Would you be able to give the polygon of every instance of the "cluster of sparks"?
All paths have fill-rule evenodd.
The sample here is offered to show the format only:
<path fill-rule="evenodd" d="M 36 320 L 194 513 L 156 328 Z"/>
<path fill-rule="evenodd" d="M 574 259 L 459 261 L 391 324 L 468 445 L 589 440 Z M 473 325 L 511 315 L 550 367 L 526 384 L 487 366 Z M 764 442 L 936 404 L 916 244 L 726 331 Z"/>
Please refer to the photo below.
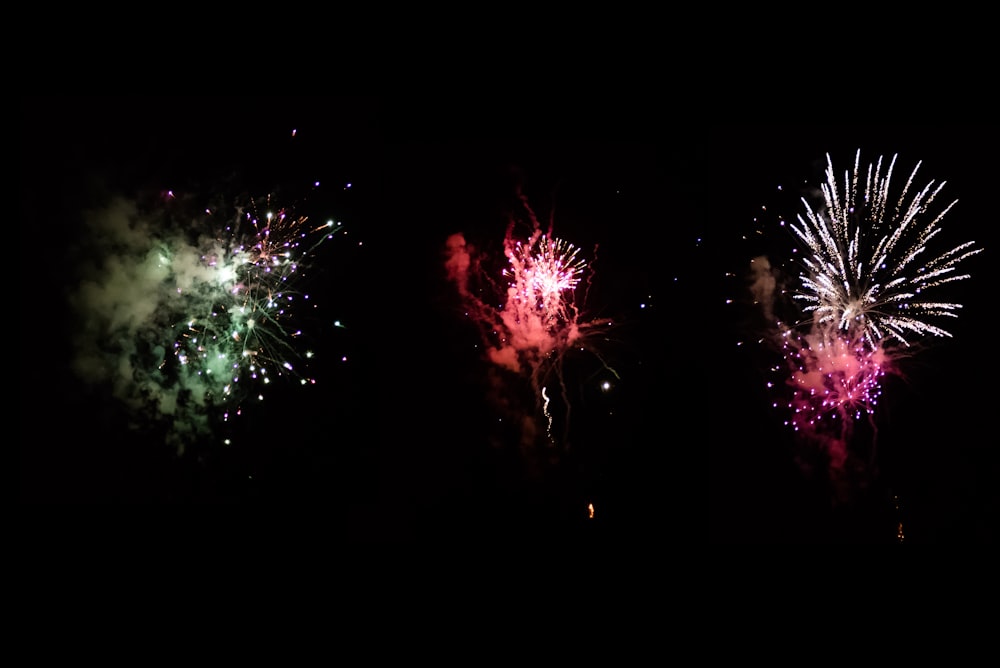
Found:
<path fill-rule="evenodd" d="M 571 320 L 573 316 L 567 311 L 573 305 L 564 298 L 566 291 L 572 291 L 578 284 L 586 263 L 582 258 L 578 258 L 578 249 L 562 240 L 542 234 L 534 245 L 517 241 L 506 252 L 511 266 L 502 273 L 510 279 L 508 308 L 517 318 L 535 322 L 552 332 L 554 328 Z"/>
<path fill-rule="evenodd" d="M 792 415 L 785 424 L 824 445 L 832 470 L 842 469 L 849 455 L 847 447 L 855 421 L 866 416 L 871 423 L 881 394 L 884 375 L 898 372 L 896 361 L 918 341 L 928 337 L 948 337 L 952 334 L 934 322 L 939 318 L 955 318 L 961 304 L 927 298 L 928 290 L 970 277 L 957 271 L 957 264 L 980 251 L 972 242 L 962 243 L 942 253 L 931 252 L 929 243 L 941 232 L 940 222 L 957 202 L 953 201 L 936 213 L 932 206 L 946 183 L 931 182 L 915 192 L 913 183 L 921 163 L 914 168 L 897 197 L 891 197 L 890 188 L 896 156 L 886 163 L 881 157 L 862 174 L 859 150 L 852 169 L 839 182 L 828 154 L 825 183 L 821 185 L 822 207 L 816 209 L 803 197 L 804 211 L 790 227 L 795 238 L 804 245 L 797 288 L 790 295 L 807 317 L 792 324 L 776 319 L 776 339 L 789 374 L 787 382 L 792 394 L 786 405 Z M 766 257 L 753 260 L 769 271 Z M 763 304 L 768 313 L 773 305 Z"/>
<path fill-rule="evenodd" d="M 578 312 L 573 297 L 573 291 L 579 282 L 586 263 L 578 255 L 578 249 L 571 244 L 538 232 L 526 241 L 515 240 L 508 235 L 505 253 L 510 265 L 501 272 L 508 282 L 506 303 L 500 313 L 500 318 L 516 348 L 523 350 L 533 349 L 544 355 L 562 345 L 568 345 L 580 335 L 576 325 Z"/>
<path fill-rule="evenodd" d="M 234 209 L 207 209 L 193 216 L 183 200 L 167 190 L 151 212 L 123 200 L 92 216 L 87 273 L 72 301 L 82 317 L 74 368 L 88 382 L 109 384 L 114 395 L 128 407 L 138 423 L 165 426 L 167 441 L 181 452 L 193 441 L 212 434 L 215 426 L 239 414 L 246 399 L 264 400 L 263 387 L 282 377 L 304 384 L 316 383 L 305 371 L 313 351 L 301 349 L 303 311 L 317 306 L 300 287 L 319 246 L 344 228 L 332 219 L 318 224 L 288 208 L 273 206 L 270 196 L 246 200 Z"/>
<path fill-rule="evenodd" d="M 872 419 L 882 392 L 882 379 L 891 368 L 885 348 L 867 349 L 862 343 L 827 333 L 822 328 L 817 332 L 805 334 L 786 328 L 781 337 L 781 352 L 790 372 L 787 383 L 792 389 L 792 397 L 788 400 L 787 407 L 791 413 L 786 425 L 823 443 L 834 468 L 843 467 L 847 457 L 846 446 L 853 432 L 853 426 L 857 420 L 864 418 Z"/>
<path fill-rule="evenodd" d="M 312 256 L 318 246 L 341 228 L 332 219 L 315 227 L 307 217 L 296 215 L 284 208 L 260 214 L 251 200 L 251 210 L 241 212 L 235 224 L 225 228 L 226 236 L 201 260 L 209 270 L 204 285 L 196 286 L 196 290 L 206 287 L 216 290 L 219 298 L 207 312 L 196 312 L 176 326 L 179 332 L 172 346 L 172 355 L 179 378 L 189 374 L 216 381 L 206 383 L 204 401 L 224 406 L 232 402 L 235 406 L 255 380 L 267 385 L 273 377 L 295 375 L 302 384 L 315 384 L 315 379 L 299 374 L 294 363 L 301 355 L 292 342 L 303 333 L 290 325 L 301 303 L 309 302 L 309 294 L 298 291 L 297 280 L 304 260 Z M 312 357 L 312 351 L 305 351 L 305 357 Z M 171 361 L 163 359 L 161 369 Z M 178 286 L 178 296 L 185 292 Z"/>

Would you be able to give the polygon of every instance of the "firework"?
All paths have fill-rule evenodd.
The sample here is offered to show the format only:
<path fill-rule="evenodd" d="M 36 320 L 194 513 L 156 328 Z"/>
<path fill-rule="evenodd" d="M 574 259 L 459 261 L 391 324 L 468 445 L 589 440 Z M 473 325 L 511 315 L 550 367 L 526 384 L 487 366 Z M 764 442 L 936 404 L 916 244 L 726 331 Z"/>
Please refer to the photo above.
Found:
<path fill-rule="evenodd" d="M 521 351 L 532 351 L 543 356 L 559 346 L 571 344 L 580 334 L 576 326 L 578 313 L 573 298 L 573 292 L 586 265 L 585 261 L 577 257 L 578 250 L 571 244 L 544 234 L 537 234 L 525 241 L 515 241 L 509 235 L 506 241 L 506 255 L 510 265 L 501 272 L 508 282 L 506 302 L 499 314 L 514 348 Z"/>
<path fill-rule="evenodd" d="M 522 203 L 532 226 L 524 236 L 518 235 L 515 223 L 511 221 L 504 240 L 504 253 L 507 263 L 499 273 L 501 280 L 496 282 L 482 264 L 484 259 L 458 233 L 448 239 L 446 269 L 462 297 L 466 315 L 478 325 L 488 360 L 498 368 L 529 380 L 535 403 L 535 411 L 544 422 L 548 444 L 555 444 L 553 406 L 548 384 L 557 385 L 562 400 L 563 444 L 567 442 L 570 406 L 562 371 L 565 354 L 572 350 L 588 350 L 600 359 L 604 368 L 617 377 L 617 373 L 605 363 L 593 343 L 595 332 L 606 331 L 613 322 L 609 319 L 586 319 L 581 316 L 576 291 L 590 279 L 589 266 L 576 246 L 552 235 L 551 227 L 544 231 L 522 196 Z M 533 440 L 535 423 L 521 416 L 523 445 Z M 509 407 L 512 393 L 504 390 L 504 398 L 497 402 Z"/>
<path fill-rule="evenodd" d="M 810 254 L 803 259 L 806 271 L 801 274 L 801 289 L 795 296 L 806 304 L 804 311 L 814 313 L 817 324 L 833 324 L 838 333 L 852 339 L 860 339 L 869 351 L 890 343 L 908 344 L 913 337 L 952 335 L 932 321 L 940 317 L 956 317 L 961 304 L 927 299 L 926 292 L 944 284 L 967 279 L 970 275 L 956 273 L 958 263 L 981 251 L 968 241 L 936 256 L 927 246 L 940 231 L 940 223 L 958 200 L 934 214 L 932 206 L 945 184 L 932 181 L 907 200 L 921 163 L 917 163 L 894 204 L 890 197 L 891 178 L 896 159 L 894 155 L 883 172 L 883 157 L 868 167 L 863 187 L 859 187 L 860 151 L 856 152 L 854 170 L 838 184 L 830 156 L 827 155 L 826 183 L 822 185 L 824 207 L 817 213 L 804 197 L 805 212 L 791 228 Z"/>
<path fill-rule="evenodd" d="M 849 446 L 856 421 L 865 417 L 874 429 L 874 416 L 886 374 L 899 374 L 899 359 L 912 353 L 914 344 L 927 338 L 952 336 L 937 320 L 956 317 L 961 304 L 927 297 L 935 288 L 970 277 L 957 271 L 958 264 L 980 251 L 969 241 L 935 253 L 932 242 L 941 232 L 941 222 L 957 201 L 939 207 L 936 202 L 946 183 L 931 182 L 919 190 L 913 188 L 920 162 L 909 175 L 897 196 L 892 193 L 892 177 L 897 156 L 885 162 L 881 157 L 862 174 L 859 150 L 852 169 L 839 182 L 828 154 L 821 206 L 816 207 L 803 197 L 804 210 L 790 226 L 793 237 L 804 245 L 796 287 L 791 290 L 791 313 L 806 316 L 784 318 L 773 298 L 783 292 L 776 288 L 784 281 L 764 257 L 755 258 L 753 291 L 772 327 L 787 375 L 785 383 L 792 393 L 787 401 L 775 401 L 774 406 L 788 409 L 790 416 L 786 423 L 809 442 L 821 444 L 833 473 L 842 472 L 852 455 Z"/>
<path fill-rule="evenodd" d="M 304 366 L 313 353 L 299 347 L 306 312 L 316 306 L 302 288 L 318 247 L 343 228 L 333 220 L 316 223 L 286 207 L 276 206 L 271 197 L 243 199 L 234 209 L 208 207 L 194 216 L 173 192 L 165 192 L 155 209 L 146 211 L 135 203 L 120 201 L 90 218 L 94 234 L 88 241 L 85 276 L 72 300 L 82 322 L 74 368 L 86 381 L 108 383 L 138 421 L 167 427 L 167 439 L 182 452 L 192 439 L 211 433 L 212 426 L 238 415 L 246 399 L 264 400 L 264 387 L 278 378 L 313 384 Z"/>

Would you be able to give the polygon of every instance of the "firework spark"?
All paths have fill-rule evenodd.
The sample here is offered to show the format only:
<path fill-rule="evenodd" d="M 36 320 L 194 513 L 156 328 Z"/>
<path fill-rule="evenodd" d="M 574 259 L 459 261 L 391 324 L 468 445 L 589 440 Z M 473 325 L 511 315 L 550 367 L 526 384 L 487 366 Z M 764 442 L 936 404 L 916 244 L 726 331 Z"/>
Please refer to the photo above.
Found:
<path fill-rule="evenodd" d="M 240 413 L 243 401 L 252 396 L 262 401 L 264 385 L 283 377 L 308 385 L 315 382 L 302 367 L 313 352 L 298 348 L 304 311 L 315 306 L 301 286 L 318 246 L 344 228 L 333 220 L 317 224 L 287 208 L 275 207 L 269 196 L 259 200 L 248 198 L 233 210 L 207 207 L 194 216 L 174 193 L 167 191 L 150 211 L 124 199 L 89 217 L 94 234 L 88 236 L 82 281 L 71 299 L 82 323 L 74 364 L 76 373 L 89 383 L 107 383 L 139 422 L 167 427 L 167 439 L 181 454 L 190 442 L 211 432 L 213 426 Z"/>
<path fill-rule="evenodd" d="M 938 318 L 955 318 L 961 304 L 927 298 L 929 290 L 970 277 L 957 272 L 957 264 L 980 252 L 970 240 L 941 253 L 932 252 L 930 242 L 941 233 L 941 221 L 958 201 L 939 208 L 933 206 L 945 183 L 931 182 L 915 192 L 913 184 L 921 163 L 913 169 L 897 197 L 891 191 L 896 156 L 887 162 L 881 157 L 862 174 L 859 150 L 852 169 L 838 182 L 829 154 L 819 208 L 803 197 L 804 211 L 790 227 L 794 237 L 805 246 L 796 288 L 792 289 L 793 311 L 806 317 L 783 319 L 776 302 L 783 279 L 764 257 L 754 258 L 754 295 L 771 325 L 786 369 L 791 398 L 774 406 L 787 408 L 791 416 L 786 423 L 808 440 L 821 445 L 833 474 L 843 471 L 852 455 L 848 447 L 856 420 L 866 417 L 871 426 L 886 374 L 898 374 L 900 358 L 911 353 L 914 344 L 930 337 L 948 337 L 952 334 L 935 322 Z"/>

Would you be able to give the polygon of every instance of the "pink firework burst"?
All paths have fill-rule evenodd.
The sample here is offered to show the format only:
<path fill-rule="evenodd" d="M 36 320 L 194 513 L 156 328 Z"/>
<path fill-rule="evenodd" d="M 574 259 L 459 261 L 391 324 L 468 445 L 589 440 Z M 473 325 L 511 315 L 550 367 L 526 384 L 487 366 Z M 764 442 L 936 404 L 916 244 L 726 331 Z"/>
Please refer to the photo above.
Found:
<path fill-rule="evenodd" d="M 789 371 L 787 382 L 792 394 L 786 405 L 791 415 L 785 423 L 796 431 L 814 436 L 826 444 L 832 468 L 842 469 L 848 455 L 846 446 L 853 432 L 853 426 L 857 420 L 865 418 L 872 420 L 882 392 L 882 379 L 892 369 L 890 360 L 882 348 L 870 349 L 860 340 L 816 331 L 803 335 L 789 329 L 782 335 L 782 352 Z"/>
<path fill-rule="evenodd" d="M 552 235 L 551 229 L 543 230 L 527 203 L 521 198 L 532 227 L 529 233 L 518 235 L 513 221 L 509 224 L 502 248 L 507 262 L 499 273 L 501 281 L 497 283 L 481 264 L 485 258 L 459 234 L 451 235 L 446 244 L 446 270 L 462 298 L 466 314 L 479 328 L 487 360 L 511 379 L 520 376 L 529 380 L 535 404 L 534 416 L 544 418 L 547 444 L 554 445 L 552 399 L 554 394 L 561 396 L 561 419 L 564 429 L 563 444 L 567 443 L 570 406 L 562 371 L 565 354 L 571 350 L 588 350 L 598 358 L 610 373 L 617 374 L 605 364 L 592 342 L 597 332 L 605 332 L 612 323 L 610 319 L 586 319 L 581 316 L 577 299 L 579 290 L 585 291 L 591 268 L 574 245 Z M 516 390 L 497 374 L 496 402 L 512 414 Z M 522 446 L 532 445 L 541 430 L 534 427 L 534 418 L 525 412 L 514 417 L 522 426 Z"/>
<path fill-rule="evenodd" d="M 578 250 L 571 244 L 537 232 L 526 241 L 514 240 L 510 233 L 505 241 L 505 253 L 510 264 L 502 273 L 508 281 L 507 298 L 499 317 L 510 335 L 510 340 L 518 351 L 532 351 L 543 355 L 562 345 L 571 344 L 580 334 L 573 290 L 577 286 L 586 263 L 583 259 L 577 257 Z"/>

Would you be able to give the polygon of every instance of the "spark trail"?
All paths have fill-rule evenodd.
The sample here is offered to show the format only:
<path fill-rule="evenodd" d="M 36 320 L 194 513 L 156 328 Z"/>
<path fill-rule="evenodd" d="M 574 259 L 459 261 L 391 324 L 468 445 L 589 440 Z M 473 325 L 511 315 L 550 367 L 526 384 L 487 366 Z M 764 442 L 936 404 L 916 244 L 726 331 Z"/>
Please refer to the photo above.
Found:
<path fill-rule="evenodd" d="M 507 263 L 499 273 L 500 281 L 484 265 L 488 258 L 467 242 L 462 234 L 455 234 L 447 239 L 445 268 L 461 297 L 468 317 L 478 326 L 489 363 L 508 377 L 527 378 L 532 392 L 534 405 L 530 414 L 521 415 L 521 447 L 528 450 L 536 445 L 539 423 L 545 423 L 545 444 L 567 448 L 571 407 L 563 373 L 564 358 L 570 350 L 585 350 L 596 356 L 607 371 L 618 376 L 604 361 L 596 347 L 596 338 L 613 324 L 611 319 L 587 319 L 581 316 L 580 304 L 586 301 L 586 289 L 592 276 L 589 265 L 574 245 L 552 235 L 552 224 L 544 230 L 524 196 L 519 193 L 526 220 L 519 230 L 517 215 L 511 217 L 503 243 L 503 253 Z M 558 440 L 554 432 L 555 419 L 549 385 L 557 387 L 562 400 L 562 437 Z M 507 383 L 497 380 L 498 404 L 509 406 L 516 403 L 511 396 L 517 393 Z M 580 288 L 584 291 L 579 303 L 575 294 Z"/>
<path fill-rule="evenodd" d="M 941 232 L 941 221 L 958 200 L 939 208 L 936 201 L 946 183 L 932 181 L 918 190 L 913 185 L 921 163 L 917 163 L 897 195 L 893 195 L 892 182 L 896 156 L 886 162 L 882 157 L 862 171 L 859 149 L 852 168 L 839 181 L 829 154 L 818 207 L 802 196 L 804 211 L 789 225 L 794 239 L 803 245 L 796 287 L 790 291 L 791 303 L 780 304 L 774 299 L 784 279 L 765 257 L 755 258 L 752 290 L 774 332 L 773 337 L 788 372 L 786 383 L 792 396 L 774 405 L 789 409 L 788 424 L 809 443 L 819 446 L 826 456 L 832 477 L 838 478 L 848 466 L 861 467 L 850 447 L 856 422 L 865 417 L 875 433 L 874 413 L 882 392 L 882 381 L 887 374 L 901 374 L 899 363 L 919 343 L 931 337 L 951 337 L 937 320 L 957 317 L 960 303 L 933 299 L 927 295 L 935 289 L 970 277 L 957 271 L 958 264 L 981 251 L 970 241 L 936 253 L 932 243 Z"/>
<path fill-rule="evenodd" d="M 258 199 L 240 197 L 235 206 L 203 207 L 195 214 L 189 202 L 168 191 L 152 206 L 121 200 L 89 216 L 90 233 L 80 247 L 86 258 L 81 267 L 81 280 L 70 301 L 80 319 L 73 370 L 88 383 L 106 385 L 128 410 L 135 428 L 163 428 L 167 442 L 181 454 L 191 443 L 214 433 L 214 428 L 239 414 L 246 399 L 264 400 L 263 388 L 279 378 L 312 385 L 306 365 L 313 352 L 300 348 L 307 311 L 316 307 L 303 287 L 319 247 L 343 227 L 333 220 L 317 223 L 271 201 L 271 196 Z"/>

